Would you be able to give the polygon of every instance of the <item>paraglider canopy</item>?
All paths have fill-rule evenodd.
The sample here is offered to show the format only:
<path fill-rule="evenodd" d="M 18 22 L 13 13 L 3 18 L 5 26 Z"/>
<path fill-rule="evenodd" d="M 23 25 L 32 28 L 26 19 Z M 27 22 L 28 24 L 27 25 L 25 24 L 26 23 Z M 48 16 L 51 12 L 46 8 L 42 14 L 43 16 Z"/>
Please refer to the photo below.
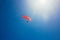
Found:
<path fill-rule="evenodd" d="M 26 21 L 27 19 L 27 22 L 32 20 L 31 19 L 29 16 L 22 16 L 22 19 L 23 17 Z"/>

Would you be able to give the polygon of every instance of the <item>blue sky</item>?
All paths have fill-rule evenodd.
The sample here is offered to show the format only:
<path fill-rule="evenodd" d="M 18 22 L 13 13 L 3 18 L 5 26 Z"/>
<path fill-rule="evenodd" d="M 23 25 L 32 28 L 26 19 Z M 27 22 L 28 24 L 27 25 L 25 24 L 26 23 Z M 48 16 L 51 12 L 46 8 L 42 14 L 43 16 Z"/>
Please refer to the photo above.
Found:
<path fill-rule="evenodd" d="M 1 17 L 2 19 L 1 19 L 1 27 L 0 28 L 1 28 L 0 35 L 1 35 L 1 40 L 60 40 L 60 24 L 59 23 L 60 23 L 60 15 L 59 14 L 60 14 L 60 12 L 59 12 L 60 9 L 59 9 L 59 3 L 57 3 L 58 4 L 57 7 L 58 7 L 58 10 L 55 12 L 56 13 L 56 16 L 55 17 L 53 16 L 52 17 L 50 16 L 51 18 L 49 19 L 49 21 L 45 21 L 39 16 L 38 12 L 37 15 L 33 14 L 33 12 L 31 10 L 29 10 L 29 7 L 27 7 L 27 3 L 26 3 L 26 0 L 6 0 L 6 1 L 4 1 L 4 3 L 2 3 L 3 7 L 1 8 L 2 9 L 1 12 L 2 14 L 1 14 Z M 26 20 L 23 19 L 23 18 L 21 18 L 21 16 L 26 15 L 30 16 L 32 18 L 32 22 L 27 23 Z M 59 0 L 58 0 L 59 1 Z M 33 14 L 33 15 L 32 14 Z"/>

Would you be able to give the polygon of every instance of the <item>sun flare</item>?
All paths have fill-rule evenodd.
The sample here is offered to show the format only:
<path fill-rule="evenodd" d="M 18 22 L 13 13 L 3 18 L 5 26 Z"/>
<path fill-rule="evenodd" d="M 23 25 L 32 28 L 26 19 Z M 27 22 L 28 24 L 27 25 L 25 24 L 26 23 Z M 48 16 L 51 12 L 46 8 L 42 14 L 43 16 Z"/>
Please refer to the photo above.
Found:
<path fill-rule="evenodd" d="M 41 17 L 45 20 L 48 20 L 49 18 L 49 16 L 53 15 L 56 7 L 57 1 L 58 0 L 27 0 L 28 7 L 29 7 L 31 11 L 32 9 L 32 15 L 35 15 Z"/>

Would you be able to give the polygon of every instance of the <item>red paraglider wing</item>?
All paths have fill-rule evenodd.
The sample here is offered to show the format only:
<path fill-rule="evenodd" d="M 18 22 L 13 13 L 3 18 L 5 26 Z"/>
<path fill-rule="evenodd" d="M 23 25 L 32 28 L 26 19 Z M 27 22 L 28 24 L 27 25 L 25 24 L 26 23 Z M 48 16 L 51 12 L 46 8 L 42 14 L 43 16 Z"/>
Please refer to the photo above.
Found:
<path fill-rule="evenodd" d="M 22 16 L 22 18 L 27 19 L 25 20 L 31 21 L 31 18 L 28 16 Z"/>

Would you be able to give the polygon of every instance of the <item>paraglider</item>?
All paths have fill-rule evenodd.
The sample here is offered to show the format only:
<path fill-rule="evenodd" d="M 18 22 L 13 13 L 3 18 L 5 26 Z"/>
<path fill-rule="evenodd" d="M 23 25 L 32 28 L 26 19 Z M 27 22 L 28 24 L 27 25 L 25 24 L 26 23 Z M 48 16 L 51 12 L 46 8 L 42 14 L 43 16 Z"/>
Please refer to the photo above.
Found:
<path fill-rule="evenodd" d="M 31 18 L 28 16 L 22 16 L 22 18 L 24 18 L 27 22 L 27 24 L 30 20 L 31 22 Z"/>

